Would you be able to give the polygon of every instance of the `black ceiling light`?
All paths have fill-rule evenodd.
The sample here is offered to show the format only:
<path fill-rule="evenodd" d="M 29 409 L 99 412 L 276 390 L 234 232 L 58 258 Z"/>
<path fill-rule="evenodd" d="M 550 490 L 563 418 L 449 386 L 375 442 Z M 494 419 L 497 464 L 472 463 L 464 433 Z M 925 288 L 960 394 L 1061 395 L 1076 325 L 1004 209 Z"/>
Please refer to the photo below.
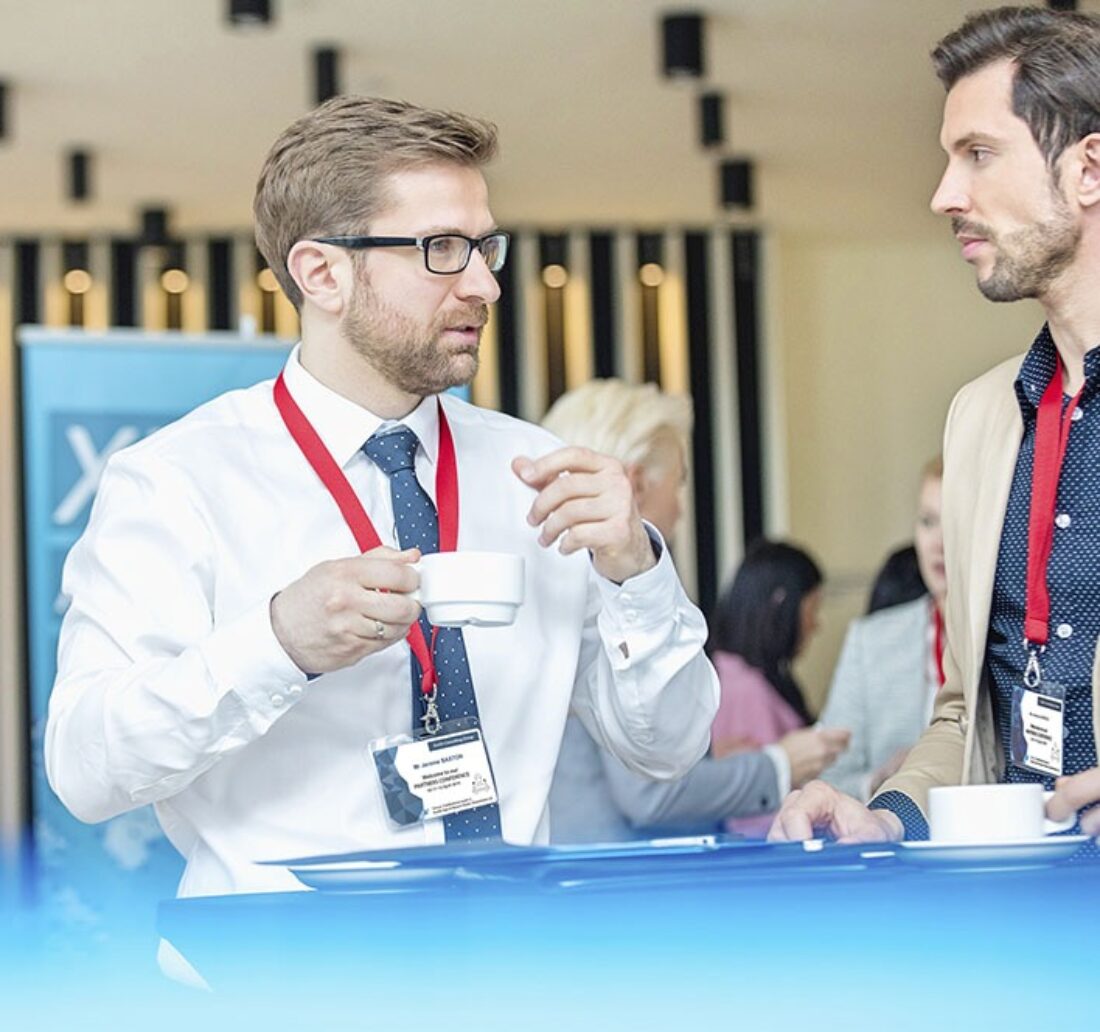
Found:
<path fill-rule="evenodd" d="M 725 143 L 725 118 L 724 114 L 725 96 L 719 92 L 709 92 L 702 94 L 699 98 L 699 120 L 700 142 L 703 147 L 713 147 Z"/>
<path fill-rule="evenodd" d="M 65 240 L 62 244 L 62 259 L 63 271 L 67 273 L 76 270 L 87 270 L 89 266 L 89 247 L 87 241 Z"/>
<path fill-rule="evenodd" d="M 662 16 L 663 72 L 667 78 L 701 78 L 704 73 L 703 40 L 703 15 L 693 12 L 682 12 Z"/>
<path fill-rule="evenodd" d="M 140 214 L 141 226 L 139 241 L 142 245 L 151 246 L 163 246 L 169 242 L 169 213 L 167 208 L 158 206 L 150 206 L 142 209 Z"/>
<path fill-rule="evenodd" d="M 231 25 L 243 27 L 252 27 L 268 24 L 271 20 L 270 0 L 229 0 L 228 5 L 227 18 Z"/>
<path fill-rule="evenodd" d="M 751 208 L 753 204 L 753 166 L 751 161 L 743 159 L 730 159 L 720 163 L 720 197 L 723 208 Z"/>
<path fill-rule="evenodd" d="M 335 47 L 327 46 L 315 47 L 313 54 L 314 68 L 315 103 L 319 105 L 340 93 L 339 80 L 339 52 Z"/>
<path fill-rule="evenodd" d="M 70 200 L 80 202 L 88 200 L 91 195 L 91 155 L 89 151 L 82 148 L 76 148 L 69 151 L 66 156 L 67 188 L 67 195 Z"/>
<path fill-rule="evenodd" d="M 0 140 L 7 138 L 9 126 L 8 109 L 9 89 L 6 82 L 0 80 Z"/>

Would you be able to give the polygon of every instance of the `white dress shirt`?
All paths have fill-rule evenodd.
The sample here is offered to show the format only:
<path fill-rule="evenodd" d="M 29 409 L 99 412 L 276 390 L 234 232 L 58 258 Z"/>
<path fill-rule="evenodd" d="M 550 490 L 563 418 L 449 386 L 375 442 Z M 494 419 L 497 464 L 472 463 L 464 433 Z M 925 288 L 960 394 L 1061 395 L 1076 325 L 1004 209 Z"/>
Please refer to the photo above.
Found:
<path fill-rule="evenodd" d="M 224 395 L 110 458 L 86 530 L 64 564 L 63 591 L 71 601 L 60 635 L 57 679 L 50 702 L 45 749 L 49 783 L 76 817 L 96 822 L 151 801 L 167 835 L 187 861 L 180 896 L 301 888 L 288 871 L 255 861 L 442 842 L 441 821 L 400 828 L 389 823 L 367 744 L 379 737 L 412 730 L 409 648 L 403 640 L 349 668 L 308 681 L 272 633 L 269 610 L 271 596 L 321 561 L 357 554 L 353 538 L 339 511 L 281 422 L 269 382 Z M 443 396 L 457 454 L 460 498 L 459 548 L 510 551 L 526 559 L 526 599 L 513 626 L 464 630 L 484 733 L 497 781 L 504 838 L 518 844 L 548 841 L 548 790 L 570 705 L 594 736 L 636 771 L 667 779 L 686 771 L 705 750 L 718 696 L 716 675 L 703 653 L 706 623 L 684 593 L 665 548 L 656 567 L 617 586 L 596 574 L 587 555 L 541 548 L 526 516 L 535 494 L 509 469 L 513 456 L 546 454 L 560 443 L 540 428 Z M 359 449 L 383 421 L 325 387 L 303 369 L 294 350 L 285 369 L 288 388 L 359 495 L 384 542 L 396 546 L 388 479 Z M 434 396 L 403 420 L 421 439 L 415 472 L 434 499 L 439 420 Z"/>

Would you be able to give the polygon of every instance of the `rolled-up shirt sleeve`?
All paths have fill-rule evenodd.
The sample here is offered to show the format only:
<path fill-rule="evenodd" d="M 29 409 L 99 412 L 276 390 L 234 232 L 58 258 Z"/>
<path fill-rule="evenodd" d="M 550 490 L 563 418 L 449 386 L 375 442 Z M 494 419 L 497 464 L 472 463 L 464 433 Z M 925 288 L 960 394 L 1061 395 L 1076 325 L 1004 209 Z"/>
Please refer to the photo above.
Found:
<path fill-rule="evenodd" d="M 660 780 L 677 777 L 689 770 L 708 749 L 711 724 L 718 706 L 718 677 L 704 652 L 707 630 L 703 616 L 686 595 L 666 547 L 655 530 L 647 526 L 660 554 L 654 567 L 618 585 L 592 572 L 580 666 L 574 693 L 573 708 L 594 738 L 618 757 L 627 768 Z"/>
<path fill-rule="evenodd" d="M 137 806 L 173 795 L 225 756 L 260 736 L 303 695 L 307 681 L 280 646 L 271 628 L 267 601 L 213 627 L 216 551 L 203 518 L 190 499 L 182 477 L 165 464 L 121 454 L 112 458 L 104 472 L 87 528 L 66 561 L 61 592 L 70 602 L 60 633 L 57 679 L 50 699 L 45 738 L 45 764 L 50 785 L 73 814 L 84 821 L 100 821 Z"/>

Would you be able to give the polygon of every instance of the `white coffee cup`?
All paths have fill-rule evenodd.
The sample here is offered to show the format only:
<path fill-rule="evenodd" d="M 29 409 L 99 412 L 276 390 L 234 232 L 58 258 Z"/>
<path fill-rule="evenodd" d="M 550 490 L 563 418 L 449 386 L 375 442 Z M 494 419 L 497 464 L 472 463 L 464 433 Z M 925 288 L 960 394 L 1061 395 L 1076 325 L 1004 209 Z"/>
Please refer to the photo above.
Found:
<path fill-rule="evenodd" d="M 420 574 L 420 587 L 409 594 L 422 604 L 432 624 L 443 627 L 464 626 L 505 626 L 514 622 L 518 608 L 524 600 L 524 560 L 522 556 L 506 553 L 479 551 L 456 551 L 427 554 L 412 566 Z"/>
<path fill-rule="evenodd" d="M 1039 783 L 939 787 L 930 789 L 928 799 L 929 836 L 932 841 L 943 844 L 998 844 L 1033 841 L 1053 832 L 1068 830 L 1074 823 L 1074 817 L 1058 822 L 1047 819 L 1044 814 L 1045 800 L 1054 793 L 1044 791 Z"/>

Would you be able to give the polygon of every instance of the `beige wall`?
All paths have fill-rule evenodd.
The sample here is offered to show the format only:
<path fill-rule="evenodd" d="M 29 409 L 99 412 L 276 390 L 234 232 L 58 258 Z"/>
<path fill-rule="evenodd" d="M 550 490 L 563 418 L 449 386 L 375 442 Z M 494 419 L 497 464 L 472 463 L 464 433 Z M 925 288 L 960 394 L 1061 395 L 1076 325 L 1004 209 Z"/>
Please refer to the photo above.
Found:
<path fill-rule="evenodd" d="M 982 298 L 947 232 L 942 239 L 917 240 L 776 238 L 772 242 L 772 329 L 768 347 L 779 349 L 777 382 L 787 463 L 772 474 L 785 480 L 778 493 L 787 498 L 788 512 L 776 514 L 776 526 L 816 554 L 828 577 L 823 630 L 799 665 L 805 689 L 815 705 L 823 699 L 848 620 L 862 610 L 871 578 L 887 551 L 910 539 L 916 481 L 921 465 L 940 449 L 943 420 L 953 393 L 968 379 L 1028 346 L 1043 317 L 1035 304 L 993 305 Z"/>
<path fill-rule="evenodd" d="M 929 234 L 928 239 L 833 239 L 776 235 L 767 236 L 763 319 L 769 404 L 766 414 L 766 453 L 771 529 L 806 545 L 820 561 L 828 577 L 823 630 L 799 665 L 813 707 L 823 700 L 847 622 L 862 610 L 871 576 L 888 550 L 909 539 L 917 471 L 939 448 L 944 416 L 952 393 L 974 375 L 1027 346 L 1042 317 L 1034 304 L 992 305 L 981 298 L 952 241 Z M 2 335 L 1 395 L 9 401 L 0 417 L 0 467 L 4 472 L 5 504 L 0 505 L 0 775 L 0 837 L 13 826 L 18 799 L 12 791 L 21 743 L 17 685 L 19 670 L 19 605 L 13 577 L 18 527 L 10 492 L 15 471 L 10 400 L 13 396 L 10 337 Z M 0 290 L 0 316 L 7 306 L 6 291 Z"/>

